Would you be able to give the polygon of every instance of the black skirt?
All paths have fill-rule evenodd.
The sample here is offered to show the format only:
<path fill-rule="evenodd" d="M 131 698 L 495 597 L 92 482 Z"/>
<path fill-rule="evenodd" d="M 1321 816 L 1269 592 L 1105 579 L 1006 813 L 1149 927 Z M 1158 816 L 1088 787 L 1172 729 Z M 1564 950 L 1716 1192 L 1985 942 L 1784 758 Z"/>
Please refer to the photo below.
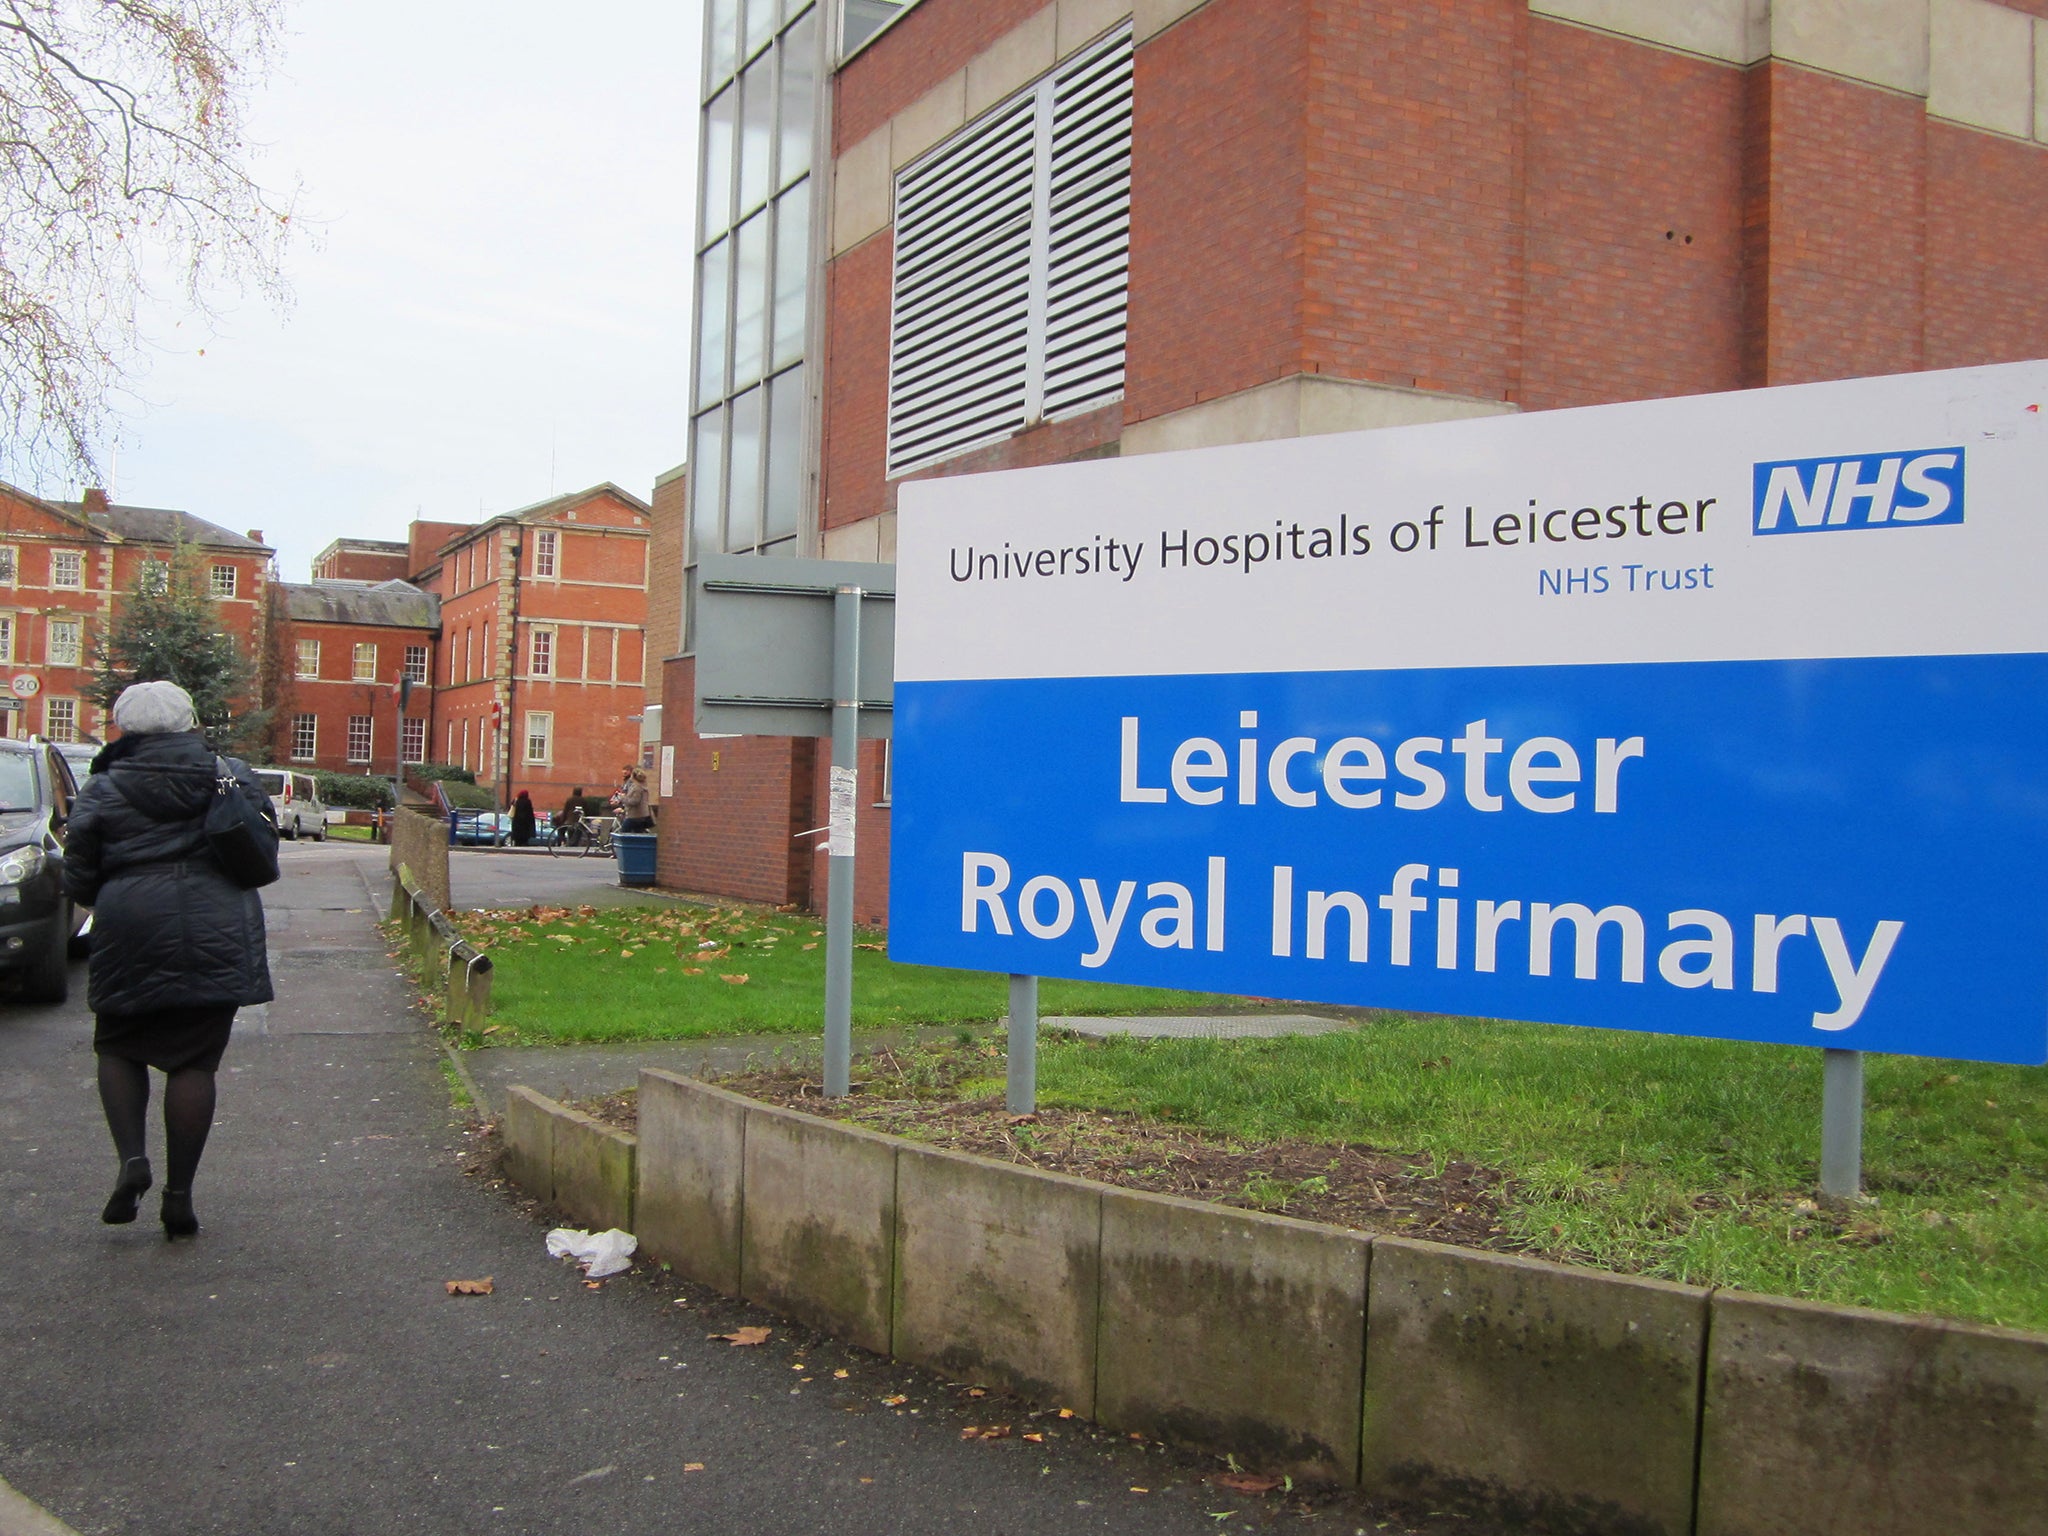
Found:
<path fill-rule="evenodd" d="M 192 1068 L 216 1072 L 228 1042 L 237 1007 L 233 1004 L 211 1004 L 168 1008 L 146 1013 L 100 1013 L 95 1018 L 94 1048 L 97 1053 L 140 1062 L 166 1072 Z"/>

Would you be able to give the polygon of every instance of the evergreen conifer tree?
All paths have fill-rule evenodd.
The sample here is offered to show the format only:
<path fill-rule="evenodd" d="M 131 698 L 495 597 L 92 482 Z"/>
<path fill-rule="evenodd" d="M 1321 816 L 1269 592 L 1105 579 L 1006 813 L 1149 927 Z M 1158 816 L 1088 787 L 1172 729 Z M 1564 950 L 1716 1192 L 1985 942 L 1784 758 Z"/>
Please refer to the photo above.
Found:
<path fill-rule="evenodd" d="M 133 589 L 123 597 L 114 619 L 98 645 L 96 675 L 87 693 L 107 710 L 125 687 L 141 681 L 170 680 L 191 694 L 201 729 L 215 751 L 238 754 L 256 747 L 264 738 L 270 711 L 254 709 L 257 680 L 254 667 L 224 630 L 198 552 L 180 541 L 167 564 L 146 566 Z"/>

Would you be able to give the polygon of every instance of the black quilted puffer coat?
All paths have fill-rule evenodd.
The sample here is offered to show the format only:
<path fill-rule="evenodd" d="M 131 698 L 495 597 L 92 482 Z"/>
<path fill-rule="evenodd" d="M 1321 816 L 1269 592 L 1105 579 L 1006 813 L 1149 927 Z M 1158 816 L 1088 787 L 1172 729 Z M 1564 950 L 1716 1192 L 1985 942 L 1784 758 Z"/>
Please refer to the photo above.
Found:
<path fill-rule="evenodd" d="M 215 781 L 214 756 L 197 732 L 126 736 L 104 752 L 75 800 L 65 839 L 65 880 L 74 901 L 94 908 L 88 999 L 94 1013 L 135 1014 L 173 1007 L 262 1003 L 274 997 L 267 964 L 263 908 L 257 892 L 237 887 L 214 859 L 204 840 L 203 818 Z M 245 764 L 227 759 L 250 798 L 268 812 L 269 800 Z"/>

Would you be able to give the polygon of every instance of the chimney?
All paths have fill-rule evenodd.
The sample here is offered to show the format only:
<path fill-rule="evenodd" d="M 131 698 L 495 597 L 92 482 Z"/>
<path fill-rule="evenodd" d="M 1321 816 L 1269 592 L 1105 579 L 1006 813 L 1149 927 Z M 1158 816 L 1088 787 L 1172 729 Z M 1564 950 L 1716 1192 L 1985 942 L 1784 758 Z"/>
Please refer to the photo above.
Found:
<path fill-rule="evenodd" d="M 246 537 L 252 542 L 260 545 L 264 543 L 263 531 L 259 529 L 250 529 L 246 531 Z"/>
<path fill-rule="evenodd" d="M 87 516 L 101 515 L 107 512 L 109 505 L 107 493 L 100 487 L 89 487 L 82 493 L 82 508 Z"/>

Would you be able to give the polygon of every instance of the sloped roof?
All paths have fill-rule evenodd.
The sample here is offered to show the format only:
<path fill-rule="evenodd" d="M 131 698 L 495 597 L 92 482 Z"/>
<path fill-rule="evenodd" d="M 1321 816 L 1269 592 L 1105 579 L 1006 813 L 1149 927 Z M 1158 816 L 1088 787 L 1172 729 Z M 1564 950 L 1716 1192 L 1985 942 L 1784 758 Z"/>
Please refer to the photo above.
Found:
<path fill-rule="evenodd" d="M 271 547 L 183 511 L 109 504 L 104 511 L 88 511 L 82 502 L 51 503 L 69 514 L 127 540 L 169 545 L 181 538 L 188 544 L 252 552 L 271 553 Z"/>
<path fill-rule="evenodd" d="M 394 579 L 378 582 L 339 580 L 317 580 L 308 584 L 280 583 L 278 588 L 284 595 L 287 615 L 291 620 L 432 629 L 439 627 L 440 598 L 404 581 Z"/>

